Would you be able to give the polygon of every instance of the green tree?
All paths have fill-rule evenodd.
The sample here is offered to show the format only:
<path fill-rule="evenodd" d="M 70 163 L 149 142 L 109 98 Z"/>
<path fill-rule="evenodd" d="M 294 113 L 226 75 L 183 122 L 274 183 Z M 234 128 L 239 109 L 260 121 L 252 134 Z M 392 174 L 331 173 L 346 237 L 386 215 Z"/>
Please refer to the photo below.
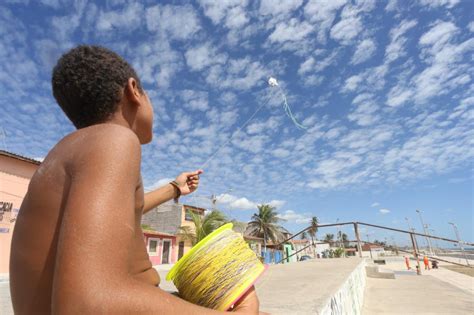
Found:
<path fill-rule="evenodd" d="M 311 225 L 310 229 L 308 229 L 308 234 L 310 235 L 313 247 L 313 256 L 316 257 L 316 253 L 315 249 L 314 240 L 315 239 L 317 234 L 319 221 L 317 217 L 315 216 L 313 216 L 310 221 L 310 225 Z"/>
<path fill-rule="evenodd" d="M 340 230 L 338 233 L 338 240 L 342 243 L 344 247 L 348 247 L 349 243 L 348 235 L 346 233 L 342 233 Z"/>
<path fill-rule="evenodd" d="M 202 216 L 192 211 L 190 212 L 192 221 L 195 225 L 195 229 L 189 226 L 180 226 L 178 235 L 183 239 L 191 242 L 193 246 L 203 239 L 212 232 L 229 221 L 223 213 L 218 210 L 214 210 Z"/>
<path fill-rule="evenodd" d="M 283 221 L 278 217 L 278 213 L 275 208 L 267 204 L 263 204 L 258 206 L 258 213 L 254 213 L 247 227 L 247 235 L 261 237 L 264 239 L 264 249 L 266 253 L 266 249 L 267 241 L 270 240 L 275 244 L 285 239 L 284 238 L 282 231 L 283 228 L 279 225 L 279 221 Z"/>
<path fill-rule="evenodd" d="M 327 233 L 324 238 L 324 241 L 331 244 L 333 242 L 334 238 L 334 234 L 331 233 Z"/>
<path fill-rule="evenodd" d="M 306 240 L 308 237 L 307 233 L 305 232 L 303 232 L 300 237 L 302 240 Z"/>

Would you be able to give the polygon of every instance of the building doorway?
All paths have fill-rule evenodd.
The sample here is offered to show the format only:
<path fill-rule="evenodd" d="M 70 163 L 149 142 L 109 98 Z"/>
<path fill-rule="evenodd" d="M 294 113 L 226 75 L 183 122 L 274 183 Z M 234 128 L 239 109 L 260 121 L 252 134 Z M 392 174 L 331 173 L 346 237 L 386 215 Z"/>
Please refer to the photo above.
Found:
<path fill-rule="evenodd" d="M 162 264 L 169 264 L 170 256 L 171 241 L 169 240 L 163 240 L 162 255 Z"/>
<path fill-rule="evenodd" d="M 184 254 L 184 241 L 180 241 L 179 243 L 178 256 L 178 261 Z"/>

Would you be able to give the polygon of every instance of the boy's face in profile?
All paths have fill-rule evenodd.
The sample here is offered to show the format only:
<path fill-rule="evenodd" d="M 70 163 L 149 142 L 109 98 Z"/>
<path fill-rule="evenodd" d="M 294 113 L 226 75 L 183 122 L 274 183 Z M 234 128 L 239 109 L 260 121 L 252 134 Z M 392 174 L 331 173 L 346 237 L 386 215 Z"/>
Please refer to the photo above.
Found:
<path fill-rule="evenodd" d="M 153 107 L 147 93 L 144 89 L 139 98 L 140 105 L 137 112 L 135 131 L 139 139 L 141 144 L 145 144 L 151 142 L 153 135 Z"/>

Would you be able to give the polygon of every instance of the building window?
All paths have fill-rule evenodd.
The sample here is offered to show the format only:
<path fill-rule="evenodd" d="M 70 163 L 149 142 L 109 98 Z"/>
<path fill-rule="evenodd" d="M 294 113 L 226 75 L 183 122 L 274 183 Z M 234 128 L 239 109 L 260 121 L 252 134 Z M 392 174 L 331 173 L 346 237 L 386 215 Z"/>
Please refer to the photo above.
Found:
<path fill-rule="evenodd" d="M 190 209 L 186 209 L 185 214 L 185 220 L 188 221 L 193 221 L 192 218 L 192 214 Z"/>
<path fill-rule="evenodd" d="M 180 241 L 179 244 L 178 255 L 178 259 L 180 259 L 184 254 L 184 241 Z"/>
<path fill-rule="evenodd" d="M 155 240 L 150 239 L 149 242 L 149 253 L 155 253 L 157 252 L 157 248 L 158 242 L 159 241 Z"/>

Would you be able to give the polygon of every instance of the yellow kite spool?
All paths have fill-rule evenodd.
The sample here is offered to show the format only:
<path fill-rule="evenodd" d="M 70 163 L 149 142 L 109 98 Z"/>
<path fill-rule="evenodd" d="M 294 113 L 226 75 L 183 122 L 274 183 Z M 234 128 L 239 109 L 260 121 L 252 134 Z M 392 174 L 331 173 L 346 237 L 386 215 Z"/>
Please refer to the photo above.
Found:
<path fill-rule="evenodd" d="M 223 311 L 227 310 L 251 287 L 266 268 L 260 261 L 241 236 L 232 230 L 232 223 L 227 223 L 207 236 L 197 244 L 176 263 L 167 275 L 167 280 L 172 280 L 178 290 L 180 297 L 188 301 L 205 307 Z"/>

